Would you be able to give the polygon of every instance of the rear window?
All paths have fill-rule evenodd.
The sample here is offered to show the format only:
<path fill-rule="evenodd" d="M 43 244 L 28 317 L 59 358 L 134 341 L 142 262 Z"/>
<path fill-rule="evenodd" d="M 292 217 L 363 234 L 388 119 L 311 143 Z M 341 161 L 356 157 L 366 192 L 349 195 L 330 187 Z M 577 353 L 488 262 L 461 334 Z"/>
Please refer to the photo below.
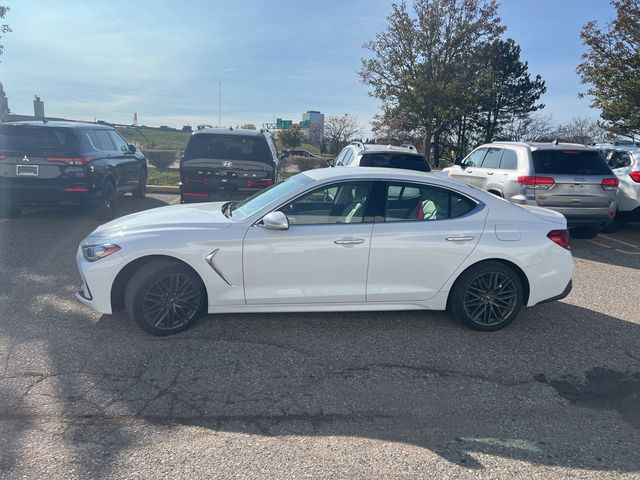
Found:
<path fill-rule="evenodd" d="M 379 153 L 363 154 L 360 162 L 360 166 L 367 167 L 379 167 L 405 169 L 424 172 L 429 172 L 430 168 L 423 156 L 406 154 L 402 153 L 387 152 L 383 153 Z"/>
<path fill-rule="evenodd" d="M 557 174 L 600 175 L 611 175 L 612 173 L 601 154 L 597 151 L 575 150 L 539 150 L 532 152 L 535 174 Z"/>
<path fill-rule="evenodd" d="M 65 128 L 25 125 L 6 125 L 0 125 L 0 151 L 9 152 L 14 152 L 22 154 L 72 154 L 77 142 L 77 136 L 74 130 L 69 128 Z"/>
<path fill-rule="evenodd" d="M 260 136 L 196 134 L 191 138 L 185 151 L 184 160 L 198 158 L 232 160 L 244 160 L 257 161 L 269 164 L 274 163 L 266 140 Z"/>

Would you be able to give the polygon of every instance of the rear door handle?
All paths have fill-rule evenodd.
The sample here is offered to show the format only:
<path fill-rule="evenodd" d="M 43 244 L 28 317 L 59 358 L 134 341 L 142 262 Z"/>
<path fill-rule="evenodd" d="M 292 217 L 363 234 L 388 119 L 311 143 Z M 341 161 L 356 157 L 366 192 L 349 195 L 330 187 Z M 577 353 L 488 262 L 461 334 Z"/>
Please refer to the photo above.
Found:
<path fill-rule="evenodd" d="M 472 236 L 453 236 L 452 237 L 448 237 L 444 238 L 448 241 L 455 242 L 465 242 L 473 240 L 476 237 Z"/>
<path fill-rule="evenodd" d="M 466 173 L 473 173 L 473 171 L 471 170 L 466 170 Z"/>
<path fill-rule="evenodd" d="M 491 171 L 489 171 L 488 170 L 487 175 L 492 175 L 495 173 Z"/>
<path fill-rule="evenodd" d="M 343 246 L 362 244 L 366 240 L 362 239 L 343 239 L 341 240 L 335 240 L 334 243 L 338 245 L 345 245 Z"/>

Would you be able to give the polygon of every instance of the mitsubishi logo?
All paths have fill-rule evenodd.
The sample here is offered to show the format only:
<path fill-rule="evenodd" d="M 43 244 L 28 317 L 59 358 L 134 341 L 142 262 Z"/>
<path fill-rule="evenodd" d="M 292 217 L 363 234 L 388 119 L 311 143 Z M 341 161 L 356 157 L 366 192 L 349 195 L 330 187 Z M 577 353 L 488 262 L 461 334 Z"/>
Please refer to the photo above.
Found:
<path fill-rule="evenodd" d="M 220 164 L 224 167 L 230 167 L 234 164 L 230 161 L 224 161 Z"/>
<path fill-rule="evenodd" d="M 28 162 L 30 161 L 28 157 L 25 154 L 23 158 L 22 157 L 22 162 Z"/>

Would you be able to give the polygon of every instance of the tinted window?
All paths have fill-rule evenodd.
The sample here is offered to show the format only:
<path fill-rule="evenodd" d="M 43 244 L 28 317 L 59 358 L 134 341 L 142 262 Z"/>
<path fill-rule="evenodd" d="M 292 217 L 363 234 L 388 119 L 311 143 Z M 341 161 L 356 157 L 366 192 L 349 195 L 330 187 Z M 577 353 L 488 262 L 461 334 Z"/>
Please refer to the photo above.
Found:
<path fill-rule="evenodd" d="M 346 165 L 348 165 L 352 162 L 354 154 L 352 149 L 349 149 L 345 154 L 345 155 L 342 160 L 342 165 L 348 166 Z"/>
<path fill-rule="evenodd" d="M 67 128 L 44 127 L 40 126 L 22 125 L 6 125 L 0 125 L 0 151 L 16 152 L 24 154 L 29 154 L 33 153 L 42 154 L 50 153 L 71 155 L 77 143 L 77 135 L 74 130 Z"/>
<path fill-rule="evenodd" d="M 485 154 L 486 154 L 487 149 L 483 148 L 480 148 L 468 155 L 463 161 L 466 167 L 473 167 L 478 166 L 481 164 Z"/>
<path fill-rule="evenodd" d="M 191 137 L 184 155 L 185 160 L 197 158 L 233 160 L 242 160 L 257 161 L 270 164 L 274 162 L 266 141 L 262 136 L 223 135 L 205 134 L 197 134 Z"/>
<path fill-rule="evenodd" d="M 363 154 L 360 162 L 360 166 L 394 168 L 405 169 L 424 172 L 430 171 L 430 168 L 423 156 L 392 152 L 386 152 L 382 153 L 375 153 Z"/>
<path fill-rule="evenodd" d="M 614 169 L 627 167 L 632 164 L 631 156 L 628 152 L 616 151 L 609 156 L 608 161 L 610 168 Z"/>
<path fill-rule="evenodd" d="M 89 130 L 85 132 L 89 139 L 94 149 L 100 151 L 114 151 L 115 149 L 107 130 Z"/>
<path fill-rule="evenodd" d="M 331 224 L 354 223 L 363 223 L 365 213 L 371 190 L 371 182 L 351 182 L 329 185 L 315 190 L 297 199 L 280 209 L 286 214 L 291 225 Z"/>
<path fill-rule="evenodd" d="M 108 133 L 110 136 L 117 150 L 124 153 L 129 153 L 129 149 L 128 145 L 124 139 L 115 131 L 109 129 Z"/>
<path fill-rule="evenodd" d="M 482 165 L 483 168 L 498 168 L 500 165 L 500 161 L 502 154 L 503 150 L 500 148 L 489 148 L 483 160 Z"/>
<path fill-rule="evenodd" d="M 410 220 L 427 221 L 455 218 L 464 215 L 473 209 L 476 203 L 464 196 L 443 188 L 431 186 L 424 186 L 409 184 L 388 184 L 385 216 L 385 221 L 406 221 Z"/>
<path fill-rule="evenodd" d="M 595 175 L 611 175 L 612 173 L 604 159 L 598 151 L 572 150 L 539 150 L 532 152 L 535 173 L 540 174 L 562 174 Z"/>
<path fill-rule="evenodd" d="M 350 151 L 350 149 L 348 148 L 346 148 L 342 150 L 336 158 L 335 160 L 335 164 L 336 166 L 341 165 L 343 165 L 343 161 L 348 151 Z"/>
<path fill-rule="evenodd" d="M 517 168 L 517 154 L 514 150 L 505 149 L 502 156 L 500 166 L 501 169 L 505 169 L 516 170 Z"/>

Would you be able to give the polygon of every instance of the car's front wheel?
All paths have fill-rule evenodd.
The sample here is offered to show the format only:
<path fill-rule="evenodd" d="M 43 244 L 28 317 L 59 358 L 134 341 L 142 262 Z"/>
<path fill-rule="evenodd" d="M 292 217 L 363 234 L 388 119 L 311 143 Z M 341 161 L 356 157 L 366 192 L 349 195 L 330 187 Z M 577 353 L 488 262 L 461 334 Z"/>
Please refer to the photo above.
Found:
<path fill-rule="evenodd" d="M 200 278 L 187 266 L 178 262 L 166 259 L 159 259 L 150 262 L 143 266 L 133 275 L 125 291 L 125 309 L 130 319 L 134 321 L 142 330 L 156 336 L 165 336 L 185 330 L 194 324 L 202 315 L 206 307 L 206 298 L 204 286 Z"/>
<path fill-rule="evenodd" d="M 459 277 L 452 290 L 449 301 L 449 308 L 454 317 L 472 329 L 483 331 L 494 331 L 505 327 L 515 319 L 523 305 L 524 291 L 523 284 L 517 273 L 510 267 L 500 262 L 492 261 L 487 261 L 470 268 Z"/>

